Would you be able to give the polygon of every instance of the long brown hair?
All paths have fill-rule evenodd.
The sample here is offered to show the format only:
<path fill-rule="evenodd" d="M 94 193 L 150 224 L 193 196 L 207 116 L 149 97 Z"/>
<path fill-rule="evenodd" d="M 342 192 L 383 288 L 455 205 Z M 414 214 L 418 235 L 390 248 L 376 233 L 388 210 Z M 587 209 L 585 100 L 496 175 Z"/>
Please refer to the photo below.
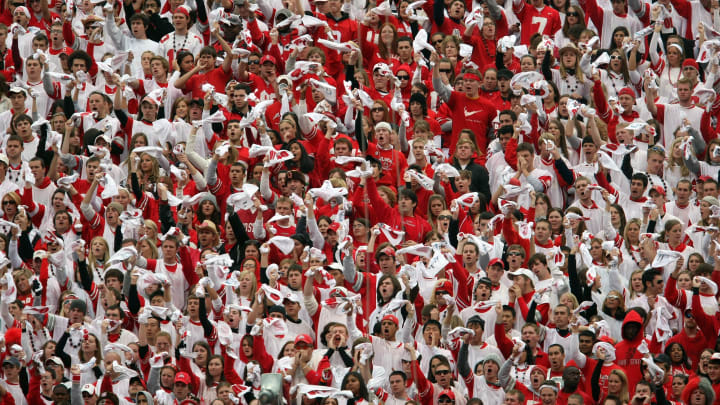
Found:
<path fill-rule="evenodd" d="M 378 49 L 380 56 L 384 59 L 388 59 L 392 56 L 397 55 L 397 47 L 398 35 L 397 28 L 393 24 L 389 22 L 384 22 L 380 27 L 378 31 Z M 386 27 L 390 27 L 393 33 L 393 37 L 391 47 L 389 50 L 387 46 L 382 40 L 381 36 L 382 30 Z"/>

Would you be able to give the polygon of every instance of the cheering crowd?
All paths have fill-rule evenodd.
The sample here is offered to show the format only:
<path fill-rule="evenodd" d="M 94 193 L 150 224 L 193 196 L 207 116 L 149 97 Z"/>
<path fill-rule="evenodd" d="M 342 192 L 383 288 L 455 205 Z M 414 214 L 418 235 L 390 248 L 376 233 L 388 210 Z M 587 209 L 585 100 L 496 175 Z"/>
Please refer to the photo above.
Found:
<path fill-rule="evenodd" d="M 720 204 L 718 193 L 720 166 L 720 3 L 716 0 L 517 0 L 335 0 L 3 0 L 0 11 L 0 405 L 247 405 L 276 403 L 315 405 L 720 405 Z"/>

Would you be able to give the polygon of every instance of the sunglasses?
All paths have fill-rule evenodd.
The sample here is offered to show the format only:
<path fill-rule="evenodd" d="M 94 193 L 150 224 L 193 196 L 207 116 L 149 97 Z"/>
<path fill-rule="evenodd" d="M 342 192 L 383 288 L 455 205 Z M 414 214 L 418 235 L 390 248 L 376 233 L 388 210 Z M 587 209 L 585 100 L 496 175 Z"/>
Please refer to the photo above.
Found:
<path fill-rule="evenodd" d="M 621 58 L 621 56 L 617 55 L 611 55 L 610 58 L 612 60 L 620 60 Z"/>
<path fill-rule="evenodd" d="M 371 112 L 384 112 L 384 109 L 381 107 L 376 107 L 371 109 Z"/>
<path fill-rule="evenodd" d="M 569 17 L 578 17 L 581 15 L 577 12 L 569 12 L 565 14 Z"/>
<path fill-rule="evenodd" d="M 16 204 L 16 202 L 15 201 L 7 200 L 8 201 L 4 201 L 3 200 L 2 205 L 7 205 Z"/>
<path fill-rule="evenodd" d="M 258 64 L 261 62 L 258 60 L 250 60 L 246 63 L 249 65 L 253 65 Z"/>
<path fill-rule="evenodd" d="M 693 318 L 692 312 L 690 311 L 686 311 L 684 315 L 685 315 L 686 318 L 691 319 Z"/>
<path fill-rule="evenodd" d="M 12 3 L 13 7 L 17 7 L 24 6 L 24 3 Z"/>
<path fill-rule="evenodd" d="M 522 253 L 518 252 L 508 252 L 507 256 L 519 256 L 517 257 L 523 256 Z"/>
<path fill-rule="evenodd" d="M 400 80 L 408 80 L 410 79 L 409 75 L 399 75 L 396 77 Z"/>
<path fill-rule="evenodd" d="M 455 402 L 454 400 L 448 399 L 442 398 L 444 399 L 438 399 L 438 404 L 454 404 Z"/>
<path fill-rule="evenodd" d="M 450 373 L 450 371 L 449 369 L 446 369 L 442 370 L 437 370 L 433 373 L 436 375 L 445 375 Z"/>
<path fill-rule="evenodd" d="M 442 215 L 438 217 L 441 220 L 451 220 L 452 218 L 452 216 L 446 215 Z"/>
<path fill-rule="evenodd" d="M 433 44 L 440 44 L 442 43 L 442 39 L 438 39 L 438 40 L 433 41 Z"/>
<path fill-rule="evenodd" d="M 443 290 L 439 290 L 435 292 L 436 297 L 437 296 L 440 295 L 444 295 L 448 294 L 448 292 Z"/>
<path fill-rule="evenodd" d="M 439 72 L 442 73 L 446 73 L 448 74 L 452 72 L 452 69 L 439 69 Z"/>

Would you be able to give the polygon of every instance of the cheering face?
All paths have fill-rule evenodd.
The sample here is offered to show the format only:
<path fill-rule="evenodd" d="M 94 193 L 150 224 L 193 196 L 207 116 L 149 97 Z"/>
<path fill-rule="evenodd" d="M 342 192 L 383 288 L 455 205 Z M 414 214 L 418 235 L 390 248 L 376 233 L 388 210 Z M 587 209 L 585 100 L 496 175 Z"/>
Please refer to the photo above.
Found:
<path fill-rule="evenodd" d="M 490 298 L 492 291 L 490 287 L 486 284 L 482 283 L 478 283 L 476 290 L 476 296 L 478 301 L 486 301 Z M 494 267 L 496 266 L 491 266 Z"/>
<path fill-rule="evenodd" d="M 450 368 L 444 364 L 440 364 L 435 368 L 434 373 L 435 378 L 437 382 L 441 387 L 445 388 L 449 386 L 452 381 L 452 376 Z"/>

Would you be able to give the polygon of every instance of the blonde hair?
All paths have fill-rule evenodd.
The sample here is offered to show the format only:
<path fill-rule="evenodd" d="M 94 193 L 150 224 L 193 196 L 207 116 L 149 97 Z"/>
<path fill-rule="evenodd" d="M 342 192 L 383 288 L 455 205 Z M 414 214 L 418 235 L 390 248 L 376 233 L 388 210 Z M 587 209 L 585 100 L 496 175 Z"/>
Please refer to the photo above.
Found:
<path fill-rule="evenodd" d="M 154 232 L 155 236 L 151 238 L 152 237 L 148 237 L 147 232 L 144 236 L 144 239 L 150 240 L 153 244 L 157 245 L 158 239 L 158 229 L 157 225 L 154 221 L 150 220 L 145 220 L 143 223 L 144 227 L 150 229 Z"/>
<path fill-rule="evenodd" d="M 682 157 L 678 158 L 675 158 L 673 152 L 676 146 L 681 142 L 682 142 L 682 138 L 676 137 L 673 141 L 671 145 L 669 155 L 667 160 L 668 162 L 668 166 L 671 167 L 680 166 L 681 176 L 686 177 L 690 175 L 690 170 L 685 164 Z M 677 133 L 679 129 L 675 131 Z"/>
<path fill-rule="evenodd" d="M 621 380 L 622 386 L 621 390 L 618 396 L 623 403 L 627 403 L 629 402 L 628 379 L 626 374 L 621 370 L 617 369 L 613 369 L 610 373 L 610 375 L 615 375 Z"/>
<path fill-rule="evenodd" d="M 147 258 L 156 259 L 158 258 L 158 250 L 156 244 L 152 242 L 152 240 L 147 238 L 143 238 L 138 241 L 138 248 L 140 243 L 145 243 L 148 245 L 151 252 L 150 257 Z M 139 248 L 138 251 L 140 250 Z"/>
<path fill-rule="evenodd" d="M 251 281 L 250 292 L 248 296 L 249 299 L 252 300 L 254 299 L 257 288 L 257 279 L 254 271 L 249 270 L 241 271 L 237 278 L 239 280 L 246 276 L 250 277 Z M 238 287 L 236 291 L 237 295 L 240 295 L 240 288 Z"/>
<path fill-rule="evenodd" d="M 90 247 L 97 241 L 101 242 L 104 247 L 103 257 L 95 257 L 91 248 L 90 248 L 88 252 L 87 259 L 88 267 L 91 272 L 95 271 L 97 266 L 96 262 L 101 260 L 104 265 L 109 258 L 109 245 L 107 241 L 103 236 L 97 236 L 92 239 L 90 243 Z"/>

